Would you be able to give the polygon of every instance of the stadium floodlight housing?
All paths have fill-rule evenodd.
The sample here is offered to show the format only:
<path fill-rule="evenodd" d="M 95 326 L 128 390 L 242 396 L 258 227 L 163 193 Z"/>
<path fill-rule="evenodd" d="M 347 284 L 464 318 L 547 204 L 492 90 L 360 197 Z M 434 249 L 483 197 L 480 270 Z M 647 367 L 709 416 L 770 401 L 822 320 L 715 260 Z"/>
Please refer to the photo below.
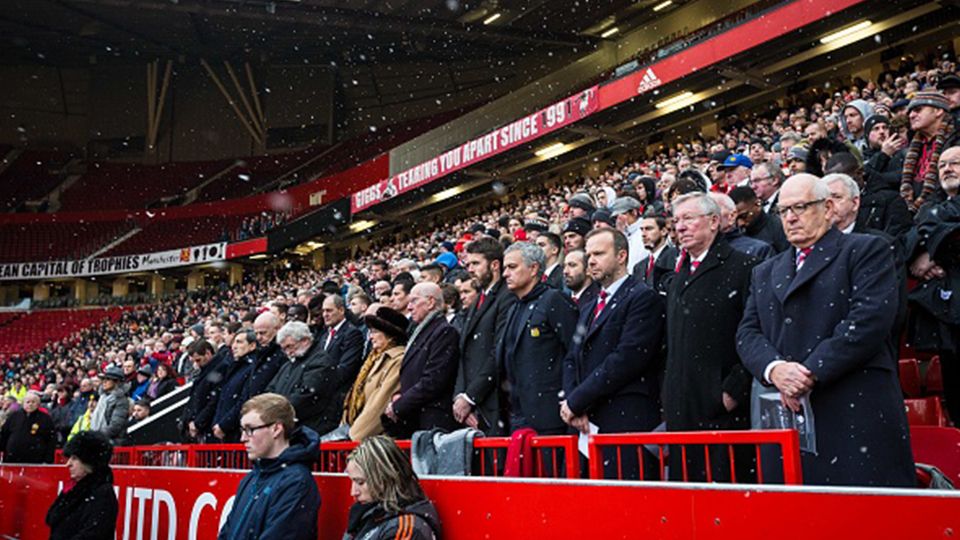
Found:
<path fill-rule="evenodd" d="M 607 38 L 615 34 L 619 31 L 618 27 L 613 27 L 611 28 L 606 30 L 602 33 L 600 37 L 603 38 Z"/>
<path fill-rule="evenodd" d="M 484 25 L 488 25 L 493 23 L 495 21 L 501 17 L 501 13 L 497 12 L 491 15 L 484 20 L 483 23 Z"/>
<path fill-rule="evenodd" d="M 361 220 L 351 224 L 349 227 L 350 230 L 355 233 L 364 231 L 376 225 L 378 222 L 371 220 Z"/>
<path fill-rule="evenodd" d="M 673 0 L 667 0 L 658 4 L 652 8 L 654 12 L 658 12 L 668 7 L 673 4 Z"/>
<path fill-rule="evenodd" d="M 678 109 L 694 102 L 695 100 L 695 96 L 693 92 L 689 91 L 684 92 L 654 104 L 657 109 Z"/>
<path fill-rule="evenodd" d="M 544 159 L 549 159 L 561 155 L 570 150 L 567 145 L 561 142 L 558 142 L 535 151 L 535 155 Z"/>
<path fill-rule="evenodd" d="M 873 21 L 865 20 L 853 25 L 825 36 L 820 40 L 822 44 L 827 44 L 852 35 L 871 26 Z"/>

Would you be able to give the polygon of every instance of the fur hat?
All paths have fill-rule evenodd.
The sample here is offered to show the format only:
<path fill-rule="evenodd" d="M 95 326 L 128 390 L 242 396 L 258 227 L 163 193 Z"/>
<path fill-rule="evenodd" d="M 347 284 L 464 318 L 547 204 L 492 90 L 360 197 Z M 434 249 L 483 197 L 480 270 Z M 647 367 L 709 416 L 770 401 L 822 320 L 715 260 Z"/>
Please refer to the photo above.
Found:
<path fill-rule="evenodd" d="M 66 444 L 63 451 L 65 457 L 75 457 L 94 470 L 108 468 L 113 452 L 113 445 L 104 433 L 97 431 L 81 431 L 74 435 Z"/>
<path fill-rule="evenodd" d="M 388 307 L 379 307 L 375 314 L 365 315 L 364 320 L 368 327 L 381 331 L 394 339 L 396 343 L 402 345 L 406 343 L 407 339 L 407 330 L 409 322 L 404 315 Z"/>

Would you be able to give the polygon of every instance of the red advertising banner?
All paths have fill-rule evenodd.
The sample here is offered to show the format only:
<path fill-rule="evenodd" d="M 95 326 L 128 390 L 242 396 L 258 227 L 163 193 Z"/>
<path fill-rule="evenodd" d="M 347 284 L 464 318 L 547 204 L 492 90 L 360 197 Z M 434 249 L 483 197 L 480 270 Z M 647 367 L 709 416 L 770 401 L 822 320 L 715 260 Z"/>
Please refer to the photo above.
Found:
<path fill-rule="evenodd" d="M 776 38 L 862 2 L 864 0 L 798 0 L 773 10 L 762 16 L 745 22 L 729 30 L 645 67 L 630 75 L 604 85 L 599 89 L 600 110 L 605 109 L 701 70 Z"/>
<path fill-rule="evenodd" d="M 558 129 L 587 117 L 599 109 L 598 86 L 593 86 L 527 116 L 521 118 L 432 158 L 409 169 L 353 194 L 351 203 L 352 213 L 359 212 L 398 195 L 422 186 L 454 172 L 520 145 L 528 143 Z"/>
<path fill-rule="evenodd" d="M 423 480 L 424 490 L 436 506 L 442 523 L 443 538 L 456 540 L 590 538 L 646 539 L 657 538 L 735 540 L 761 537 L 761 531 L 782 531 L 788 526 L 787 538 L 846 539 L 853 538 L 948 538 L 960 531 L 960 495 L 953 491 L 767 486 L 732 486 L 651 482 L 512 480 L 478 478 L 433 478 Z M 113 467 L 120 510 L 117 525 L 117 540 L 213 540 L 229 512 L 243 471 L 191 469 Z M 64 466 L 21 466 L 0 464 L 0 538 L 39 540 L 50 536 L 43 517 L 68 475 Z M 319 539 L 342 538 L 351 501 L 349 479 L 344 475 L 316 474 L 322 501 L 318 522 Z"/>

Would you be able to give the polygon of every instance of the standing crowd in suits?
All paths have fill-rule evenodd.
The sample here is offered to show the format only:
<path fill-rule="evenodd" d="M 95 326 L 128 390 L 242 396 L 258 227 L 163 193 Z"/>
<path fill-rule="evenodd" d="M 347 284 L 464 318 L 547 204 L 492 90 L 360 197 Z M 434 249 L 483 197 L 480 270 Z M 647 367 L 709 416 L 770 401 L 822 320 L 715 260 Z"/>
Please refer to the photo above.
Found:
<path fill-rule="evenodd" d="M 747 139 L 745 129 L 733 128 L 717 146 L 695 145 L 663 167 L 631 163 L 604 175 L 595 189 L 551 191 L 549 198 L 486 214 L 452 233 L 421 236 L 404 247 L 379 246 L 323 273 L 313 270 L 275 276 L 268 300 L 255 292 L 267 282 L 249 283 L 179 316 L 200 321 L 193 342 L 173 352 L 164 364 L 194 382 L 181 419 L 183 441 L 239 441 L 239 406 L 265 391 L 282 395 L 295 407 L 297 421 L 329 439 L 363 440 L 383 433 L 405 439 L 420 430 L 474 428 L 489 436 L 509 435 L 523 428 L 550 434 L 749 429 L 758 423 L 756 401 L 772 394 L 783 409 L 811 415 L 816 421 L 815 446 L 802 452 L 804 481 L 811 484 L 914 486 L 913 462 L 897 367 L 901 335 L 917 350 L 940 354 L 950 416 L 960 418 L 960 301 L 954 293 L 960 273 L 960 157 L 955 128 L 960 78 L 949 96 L 926 88 L 902 106 L 909 128 L 910 145 L 890 143 L 894 120 L 857 105 L 832 104 L 853 123 L 840 127 L 816 120 L 800 135 L 789 130 L 775 140 Z M 747 481 L 758 474 L 751 456 L 708 450 L 669 454 L 669 475 Z M 606 463 L 606 474 L 651 479 L 660 473 L 656 458 L 643 448 Z"/>

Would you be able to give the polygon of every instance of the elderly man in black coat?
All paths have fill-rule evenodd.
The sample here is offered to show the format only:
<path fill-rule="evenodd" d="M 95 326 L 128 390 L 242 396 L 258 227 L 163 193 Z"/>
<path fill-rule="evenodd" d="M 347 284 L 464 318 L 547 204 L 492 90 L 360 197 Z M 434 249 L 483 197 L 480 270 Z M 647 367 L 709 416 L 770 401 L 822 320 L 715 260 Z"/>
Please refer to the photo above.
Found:
<path fill-rule="evenodd" d="M 460 359 L 454 392 L 453 415 L 458 422 L 479 429 L 489 436 L 502 434 L 505 429 L 505 423 L 501 417 L 499 393 L 501 374 L 496 357 L 496 344 L 502 334 L 509 310 L 515 301 L 501 278 L 503 258 L 503 248 L 499 241 L 491 238 L 482 238 L 467 244 L 466 249 L 466 266 L 472 277 L 480 286 L 477 301 L 467 310 L 465 324 L 460 337 Z"/>
<path fill-rule="evenodd" d="M 736 350 L 737 326 L 743 315 L 752 269 L 759 261 L 734 248 L 726 242 L 721 230 L 723 207 L 717 203 L 716 194 L 691 193 L 674 200 L 673 207 L 677 234 L 682 247 L 688 254 L 667 287 L 667 361 L 663 389 L 663 408 L 667 431 L 732 430 L 749 428 L 749 400 L 752 377 L 743 366 Z M 706 481 L 706 466 L 702 447 L 687 446 L 687 480 Z M 726 447 L 714 446 L 711 450 L 711 481 L 730 480 L 729 459 Z M 748 480 L 751 466 L 750 448 L 744 448 L 744 455 L 736 455 L 738 482 Z M 671 477 L 680 478 L 683 471 L 680 448 L 672 448 L 670 453 Z"/>
<path fill-rule="evenodd" d="M 799 412 L 803 398 L 809 398 L 815 423 L 815 452 L 802 452 L 804 482 L 811 484 L 912 487 L 916 484 L 909 434 L 898 377 L 898 368 L 886 342 L 896 315 L 896 280 L 893 255 L 887 242 L 873 235 L 843 234 L 832 226 L 832 202 L 827 184 L 813 175 L 802 174 L 789 178 L 781 190 L 779 209 L 792 248 L 757 266 L 753 272 L 750 296 L 737 335 L 737 349 L 748 370 L 762 383 L 774 386 L 785 406 Z M 765 467 L 776 464 L 765 459 Z"/>
<path fill-rule="evenodd" d="M 586 235 L 586 252 L 589 258 L 588 266 L 591 277 L 602 287 L 596 300 L 580 309 L 576 336 L 564 362 L 563 382 L 565 398 L 560 405 L 560 415 L 565 422 L 582 433 L 589 433 L 592 422 L 600 433 L 612 433 L 652 431 L 661 421 L 659 394 L 659 382 L 662 369 L 661 355 L 664 320 L 664 306 L 661 297 L 654 290 L 630 276 L 627 269 L 629 245 L 626 235 L 616 229 L 596 229 Z M 615 449 L 606 449 L 605 454 L 605 477 L 615 476 L 619 468 L 624 478 L 659 479 L 659 468 L 655 459 L 645 449 L 642 472 L 634 449 L 624 451 L 618 467 Z"/>
<path fill-rule="evenodd" d="M 442 291 L 437 284 L 424 282 L 414 286 L 410 293 L 408 305 L 412 321 L 417 325 L 409 340 L 400 371 L 400 390 L 386 407 L 384 426 L 388 433 L 397 437 L 408 438 L 414 431 L 438 428 L 449 431 L 455 430 L 458 426 L 452 415 L 452 398 L 459 359 L 459 333 L 445 320 Z"/>
<path fill-rule="evenodd" d="M 56 435 L 54 423 L 50 415 L 43 411 L 39 410 L 40 402 L 40 397 L 36 392 L 30 391 L 24 396 L 22 408 L 10 414 L 0 429 L 0 450 L 3 454 L 4 461 L 11 463 L 53 463 L 56 446 Z"/>
<path fill-rule="evenodd" d="M 266 392 L 280 394 L 287 398 L 294 407 L 299 422 L 319 433 L 326 433 L 338 426 L 342 412 L 343 398 L 338 396 L 335 391 L 337 382 L 336 365 L 323 348 L 321 340 L 314 339 L 312 331 L 307 324 L 299 321 L 285 323 L 277 333 L 277 341 L 287 358 L 273 379 L 266 388 Z"/>
<path fill-rule="evenodd" d="M 504 280 L 511 293 L 517 300 L 510 310 L 503 337 L 497 345 L 498 362 L 503 365 L 509 386 L 510 432 L 525 428 L 532 428 L 540 434 L 562 434 L 568 431 L 559 414 L 558 405 L 561 400 L 563 359 L 570 347 L 576 328 L 578 308 L 566 294 L 541 282 L 546 262 L 546 256 L 540 247 L 530 242 L 518 242 L 507 248 L 504 255 Z"/>

